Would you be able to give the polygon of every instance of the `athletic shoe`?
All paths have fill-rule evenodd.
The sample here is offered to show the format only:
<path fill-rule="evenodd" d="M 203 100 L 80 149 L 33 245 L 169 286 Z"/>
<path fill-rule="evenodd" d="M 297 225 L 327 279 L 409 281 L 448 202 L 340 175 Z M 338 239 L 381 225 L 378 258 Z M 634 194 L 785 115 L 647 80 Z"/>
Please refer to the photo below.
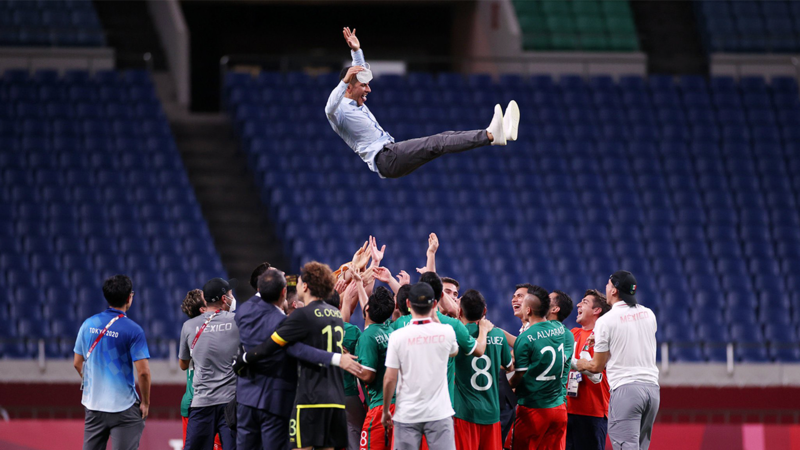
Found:
<path fill-rule="evenodd" d="M 520 115 L 519 107 L 515 101 L 511 100 L 508 105 L 503 118 L 503 127 L 507 141 L 515 141 L 517 140 Z"/>
<path fill-rule="evenodd" d="M 493 135 L 493 140 L 490 145 L 499 145 L 503 146 L 506 145 L 506 138 L 503 125 L 503 115 L 501 106 L 498 103 L 495 107 L 494 115 L 492 120 L 489 126 L 486 130 Z"/>

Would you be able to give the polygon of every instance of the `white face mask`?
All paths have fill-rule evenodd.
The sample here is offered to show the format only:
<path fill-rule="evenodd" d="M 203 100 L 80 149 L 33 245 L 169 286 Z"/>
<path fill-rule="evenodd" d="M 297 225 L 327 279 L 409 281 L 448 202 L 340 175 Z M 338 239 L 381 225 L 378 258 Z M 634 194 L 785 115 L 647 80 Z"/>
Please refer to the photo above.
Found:
<path fill-rule="evenodd" d="M 359 82 L 364 83 L 368 83 L 373 79 L 373 75 L 370 69 L 369 63 L 365 63 L 364 70 L 356 74 L 356 77 Z"/>
<path fill-rule="evenodd" d="M 235 311 L 237 304 L 236 300 L 232 293 L 229 296 L 230 301 L 229 306 L 230 313 L 231 312 L 235 312 Z"/>

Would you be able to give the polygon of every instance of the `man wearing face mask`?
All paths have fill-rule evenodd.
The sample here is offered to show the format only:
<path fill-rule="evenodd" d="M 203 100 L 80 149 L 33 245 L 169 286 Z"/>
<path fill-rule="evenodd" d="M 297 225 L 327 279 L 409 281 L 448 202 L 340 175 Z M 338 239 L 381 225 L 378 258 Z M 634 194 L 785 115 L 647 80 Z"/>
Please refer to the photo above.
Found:
<path fill-rule="evenodd" d="M 507 141 L 516 141 L 520 116 L 517 102 L 511 100 L 504 115 L 499 104 L 495 106 L 493 119 L 486 129 L 466 131 L 447 131 L 436 135 L 398 142 L 379 125 L 375 117 L 365 104 L 368 94 L 372 91 L 369 84 L 373 76 L 367 65 L 354 29 L 344 28 L 343 35 L 351 50 L 352 66 L 340 72 L 340 82 L 330 95 L 324 111 L 334 131 L 357 153 L 373 172 L 377 172 L 381 178 L 398 178 L 409 174 L 428 162 L 448 153 L 458 153 L 489 145 L 506 145 Z"/>
<path fill-rule="evenodd" d="M 194 360 L 194 395 L 189 411 L 185 445 L 185 450 L 212 450 L 214 443 L 214 435 L 219 434 L 224 450 L 236 450 L 236 440 L 226 420 L 225 408 L 236 396 L 236 379 L 232 367 L 232 361 L 236 358 L 239 342 L 239 331 L 232 312 L 236 306 L 231 283 L 221 278 L 215 278 L 208 281 L 202 289 L 207 305 L 206 312 L 184 323 L 181 333 L 179 356 L 181 369 L 185 370 L 189 368 L 190 361 Z"/>

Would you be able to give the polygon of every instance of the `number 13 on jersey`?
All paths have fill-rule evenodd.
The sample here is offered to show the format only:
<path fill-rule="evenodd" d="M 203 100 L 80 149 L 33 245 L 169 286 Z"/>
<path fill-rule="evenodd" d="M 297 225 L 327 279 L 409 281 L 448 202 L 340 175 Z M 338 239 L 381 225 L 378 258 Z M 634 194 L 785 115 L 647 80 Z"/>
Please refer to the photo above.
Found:
<path fill-rule="evenodd" d="M 330 325 L 328 325 L 322 329 L 322 334 L 327 336 L 327 352 L 333 352 L 334 333 L 338 333 L 338 339 L 336 340 L 336 344 L 340 354 L 342 351 L 342 347 L 344 336 L 344 331 L 342 327 L 338 326 L 333 327 Z"/>

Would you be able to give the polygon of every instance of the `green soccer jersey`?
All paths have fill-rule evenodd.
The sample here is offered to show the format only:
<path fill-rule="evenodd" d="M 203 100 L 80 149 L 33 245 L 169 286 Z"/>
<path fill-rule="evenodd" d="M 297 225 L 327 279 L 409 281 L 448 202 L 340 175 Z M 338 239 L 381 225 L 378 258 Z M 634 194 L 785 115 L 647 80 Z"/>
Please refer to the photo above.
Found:
<path fill-rule="evenodd" d="M 437 311 L 437 316 L 442 324 L 450 325 L 454 329 L 459 350 L 459 354 L 468 355 L 472 353 L 477 343 L 475 339 L 470 335 L 464 324 L 457 319 L 447 316 Z M 454 402 L 455 390 L 455 357 L 448 359 L 448 373 L 447 371 L 449 394 L 450 394 L 451 404 Z"/>
<path fill-rule="evenodd" d="M 531 408 L 553 408 L 566 402 L 566 386 L 570 369 L 571 358 L 574 352 L 574 336 L 558 321 L 545 321 L 532 325 L 517 338 L 514 348 L 516 360 L 515 366 L 518 371 L 526 371 L 516 390 L 519 404 Z"/>
<path fill-rule="evenodd" d="M 189 410 L 193 397 L 193 367 L 189 366 L 191 367 L 187 371 L 187 384 L 186 390 L 182 398 L 181 403 L 181 416 L 189 418 Z"/>
<path fill-rule="evenodd" d="M 411 313 L 400 317 L 389 325 L 390 326 L 392 330 L 396 330 L 406 326 L 409 324 L 412 318 Z"/>
<path fill-rule="evenodd" d="M 436 313 L 440 323 L 450 325 L 455 331 L 457 343 L 459 348 L 459 353 L 469 354 L 473 351 L 477 343 L 473 337 L 469 333 L 463 323 L 456 319 L 445 315 L 437 311 Z M 448 362 L 448 383 L 450 398 L 452 403 L 454 399 L 455 389 L 455 358 L 450 358 Z M 399 317 L 391 326 L 393 331 L 406 326 L 413 320 L 411 314 Z"/>
<path fill-rule="evenodd" d="M 498 384 L 495 378 L 498 374 L 498 367 L 508 367 L 511 362 L 511 353 L 504 334 L 500 329 L 494 328 L 487 334 L 487 345 L 483 357 L 468 356 L 461 351 L 455 358 L 455 383 L 456 387 L 454 401 L 455 417 L 473 423 L 483 425 L 490 425 L 500 421 L 500 412 Z M 472 337 L 477 338 L 479 334 L 479 328 L 477 323 L 470 323 L 465 326 Z"/>
<path fill-rule="evenodd" d="M 379 406 L 383 404 L 383 394 L 382 390 L 384 374 L 386 369 L 385 364 L 387 350 L 388 346 L 389 336 L 393 330 L 390 326 L 383 324 L 371 324 L 364 331 L 358 341 L 355 353 L 360 364 L 367 370 L 371 370 L 375 372 L 375 379 L 370 383 L 366 384 L 365 396 L 367 405 L 370 409 Z"/>
<path fill-rule="evenodd" d="M 343 347 L 348 352 L 354 355 L 356 354 L 356 348 L 361 332 L 358 327 L 347 322 L 344 322 L 344 330 Z M 355 376 L 346 371 L 343 375 L 344 390 L 345 396 L 358 396 L 358 389 Z"/>

